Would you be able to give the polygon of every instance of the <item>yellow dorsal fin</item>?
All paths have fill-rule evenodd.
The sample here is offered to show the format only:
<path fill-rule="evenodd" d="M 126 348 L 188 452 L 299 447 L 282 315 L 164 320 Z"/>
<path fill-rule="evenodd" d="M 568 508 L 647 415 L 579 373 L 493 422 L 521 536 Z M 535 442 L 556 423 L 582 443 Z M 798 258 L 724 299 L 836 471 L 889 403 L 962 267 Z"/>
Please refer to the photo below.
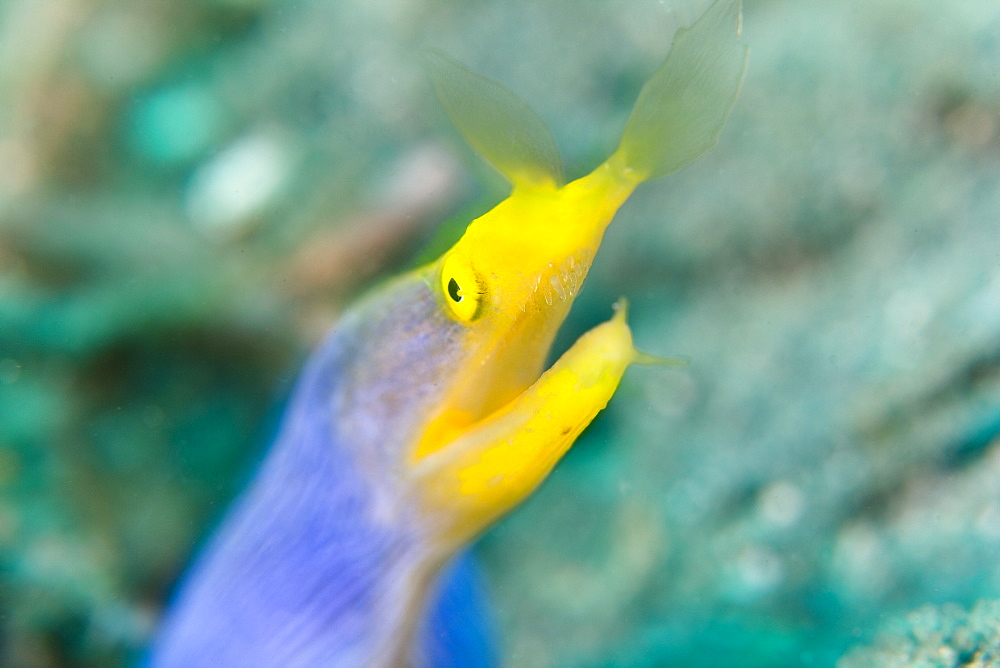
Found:
<path fill-rule="evenodd" d="M 643 87 L 623 134 L 619 147 L 608 162 L 618 168 L 629 170 L 636 181 L 660 177 L 685 167 L 716 144 L 740 89 L 746 67 L 747 49 L 740 41 L 740 0 L 718 0 L 690 27 L 678 31 L 666 60 Z"/>
<path fill-rule="evenodd" d="M 541 118 L 508 89 L 498 82 L 473 72 L 438 50 L 429 49 L 423 54 L 427 69 L 442 105 L 456 127 L 471 147 L 490 163 L 513 185 L 549 184 L 562 185 L 562 161 L 556 142 Z"/>

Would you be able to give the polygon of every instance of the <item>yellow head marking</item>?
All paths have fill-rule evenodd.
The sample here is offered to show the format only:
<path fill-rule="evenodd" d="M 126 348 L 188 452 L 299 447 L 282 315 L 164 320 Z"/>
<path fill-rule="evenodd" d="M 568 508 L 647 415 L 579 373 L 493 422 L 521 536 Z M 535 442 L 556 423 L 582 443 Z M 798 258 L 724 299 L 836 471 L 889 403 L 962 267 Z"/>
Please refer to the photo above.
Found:
<path fill-rule="evenodd" d="M 513 183 L 512 195 L 470 224 L 464 236 L 425 274 L 446 313 L 465 325 L 459 337 L 464 356 L 439 387 L 440 398 L 412 445 L 409 462 L 419 497 L 443 544 L 455 545 L 469 539 L 532 492 L 614 392 L 626 367 L 634 363 L 677 363 L 640 353 L 633 347 L 624 312 L 580 338 L 544 375 L 541 370 L 557 330 L 579 290 L 612 217 L 640 182 L 680 169 L 716 143 L 743 77 L 746 50 L 736 37 L 741 0 L 717 0 L 694 26 L 679 32 L 667 60 L 642 91 L 617 150 L 589 175 L 564 184 L 557 148 L 541 120 L 501 84 L 475 74 L 440 54 L 429 54 L 428 62 L 442 103 L 470 144 Z"/>

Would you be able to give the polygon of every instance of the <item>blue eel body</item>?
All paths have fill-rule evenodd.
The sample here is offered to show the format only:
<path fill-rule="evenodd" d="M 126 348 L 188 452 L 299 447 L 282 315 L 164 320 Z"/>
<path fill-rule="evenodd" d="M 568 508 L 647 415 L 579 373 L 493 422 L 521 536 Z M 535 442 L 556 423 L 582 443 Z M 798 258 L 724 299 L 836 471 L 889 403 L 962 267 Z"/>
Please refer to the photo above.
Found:
<path fill-rule="evenodd" d="M 414 587 L 426 574 L 415 571 L 429 550 L 418 513 L 408 501 L 399 476 L 402 452 L 435 397 L 435 379 L 449 373 L 462 356 L 457 323 L 444 315 L 425 281 L 417 273 L 399 279 L 347 314 L 309 361 L 298 382 L 275 441 L 254 481 L 231 511 L 181 587 L 148 658 L 151 668 L 219 668 L 411 665 L 476 667 L 496 665 L 496 652 L 477 574 L 467 554 L 453 560 L 429 586 L 429 609 L 413 609 Z"/>

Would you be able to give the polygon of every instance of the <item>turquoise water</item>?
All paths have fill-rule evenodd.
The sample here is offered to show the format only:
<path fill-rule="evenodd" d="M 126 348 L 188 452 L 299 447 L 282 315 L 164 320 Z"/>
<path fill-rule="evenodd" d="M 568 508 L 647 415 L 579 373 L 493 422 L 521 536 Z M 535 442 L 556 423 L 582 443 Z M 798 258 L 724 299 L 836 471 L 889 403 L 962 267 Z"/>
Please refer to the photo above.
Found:
<path fill-rule="evenodd" d="M 642 186 L 614 224 L 567 326 L 566 341 L 606 316 L 617 297 L 628 296 L 638 346 L 653 353 L 689 355 L 687 370 L 632 369 L 615 398 L 537 494 L 480 542 L 509 666 L 829 665 L 856 646 L 847 665 L 952 665 L 995 653 L 1000 554 L 1000 248 L 995 227 L 1000 200 L 1000 7 L 994 2 L 746 0 L 743 32 L 752 52 L 744 90 L 717 148 L 677 176 Z M 415 53 L 434 45 L 511 87 L 547 120 L 565 153 L 570 174 L 585 173 L 613 147 L 639 87 L 664 56 L 673 30 L 701 13 L 696 2 L 403 2 L 117 2 L 13 0 L 0 9 L 0 665 L 128 665 L 140 656 L 177 575 L 230 499 L 253 472 L 303 357 L 343 308 L 367 286 L 418 261 L 505 194 L 503 183 L 464 148 L 438 107 Z"/>

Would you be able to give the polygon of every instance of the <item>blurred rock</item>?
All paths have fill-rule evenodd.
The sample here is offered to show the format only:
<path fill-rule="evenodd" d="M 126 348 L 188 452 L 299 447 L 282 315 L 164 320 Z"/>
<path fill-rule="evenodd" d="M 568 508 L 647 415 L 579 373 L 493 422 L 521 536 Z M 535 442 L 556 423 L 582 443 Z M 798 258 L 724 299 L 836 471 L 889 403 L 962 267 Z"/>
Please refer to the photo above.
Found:
<path fill-rule="evenodd" d="M 991 0 L 936 3 L 907 0 L 748 1 L 743 26 L 752 57 L 744 91 L 717 149 L 680 174 L 642 187 L 611 229 L 567 328 L 568 339 L 604 317 L 620 295 L 629 297 L 638 346 L 653 353 L 689 355 L 689 370 L 632 369 L 615 399 L 534 498 L 486 536 L 481 545 L 511 666 L 829 666 L 855 645 L 842 662 L 986 661 L 993 598 L 1000 597 L 996 553 L 1000 538 L 1000 253 L 995 225 L 1000 203 L 1000 5 Z M 696 17 L 707 2 L 370 2 L 11 0 L 0 5 L 0 615 L 0 665 L 127 665 L 139 657 L 174 580 L 211 524 L 253 470 L 308 347 L 363 286 L 431 254 L 503 195 L 503 186 L 460 143 L 437 107 L 414 54 L 429 44 L 508 84 L 550 122 L 574 175 L 596 165 L 613 147 L 640 85 L 666 53 L 671 32 Z M 932 630 L 874 637 L 881 620 L 916 609 Z"/>

